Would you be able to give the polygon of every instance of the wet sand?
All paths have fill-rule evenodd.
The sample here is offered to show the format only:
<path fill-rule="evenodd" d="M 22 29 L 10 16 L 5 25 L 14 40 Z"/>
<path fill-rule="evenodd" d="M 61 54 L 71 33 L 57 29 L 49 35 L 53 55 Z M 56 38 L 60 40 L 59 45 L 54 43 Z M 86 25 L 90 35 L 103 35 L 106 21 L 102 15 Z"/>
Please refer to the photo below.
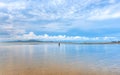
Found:
<path fill-rule="evenodd" d="M 0 71 L 0 75 L 120 75 L 120 73 L 109 71 L 102 70 L 90 69 L 85 68 L 77 69 L 69 67 L 54 66 L 50 65 L 49 66 L 43 67 L 28 67 L 30 68 L 24 67 L 19 67 L 9 68 L 1 69 Z"/>

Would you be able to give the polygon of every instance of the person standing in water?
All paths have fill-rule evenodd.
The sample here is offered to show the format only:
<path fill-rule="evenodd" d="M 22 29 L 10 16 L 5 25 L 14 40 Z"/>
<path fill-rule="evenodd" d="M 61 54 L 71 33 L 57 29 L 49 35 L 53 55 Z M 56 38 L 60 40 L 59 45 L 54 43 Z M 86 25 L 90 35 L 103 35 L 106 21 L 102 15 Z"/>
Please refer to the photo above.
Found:
<path fill-rule="evenodd" d="M 60 47 L 60 42 L 58 44 Z"/>

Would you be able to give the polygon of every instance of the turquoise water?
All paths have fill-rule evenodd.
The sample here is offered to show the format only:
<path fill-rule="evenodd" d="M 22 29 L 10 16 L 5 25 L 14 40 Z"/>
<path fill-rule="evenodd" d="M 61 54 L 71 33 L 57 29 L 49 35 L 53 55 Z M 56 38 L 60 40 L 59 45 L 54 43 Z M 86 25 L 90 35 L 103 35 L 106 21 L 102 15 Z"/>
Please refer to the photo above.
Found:
<path fill-rule="evenodd" d="M 70 68 L 78 69 L 82 68 L 90 70 L 92 69 L 93 70 L 105 71 L 114 73 L 118 73 L 112 75 L 120 75 L 120 45 L 116 44 L 112 45 L 113 44 L 109 45 L 106 44 L 102 45 L 89 45 L 71 44 L 62 44 L 58 45 L 58 43 L 41 43 L 39 44 L 35 44 L 37 45 L 32 44 L 28 45 L 30 44 L 25 45 L 23 44 L 3 44 L 0 45 L 0 70 L 5 69 L 11 70 L 12 69 L 18 69 L 22 66 L 23 68 L 36 67 L 42 67 L 50 65 L 57 65 Z"/>

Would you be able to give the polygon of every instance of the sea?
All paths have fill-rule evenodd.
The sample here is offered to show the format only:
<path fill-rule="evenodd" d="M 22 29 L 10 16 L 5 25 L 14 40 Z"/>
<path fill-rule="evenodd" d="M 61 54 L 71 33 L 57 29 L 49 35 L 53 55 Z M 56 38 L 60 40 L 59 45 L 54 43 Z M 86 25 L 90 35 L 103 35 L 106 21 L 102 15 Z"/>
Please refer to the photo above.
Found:
<path fill-rule="evenodd" d="M 81 44 L 63 43 L 39 43 L 30 42 L 26 43 L 0 43 L 0 75 L 120 75 L 120 44 Z"/>

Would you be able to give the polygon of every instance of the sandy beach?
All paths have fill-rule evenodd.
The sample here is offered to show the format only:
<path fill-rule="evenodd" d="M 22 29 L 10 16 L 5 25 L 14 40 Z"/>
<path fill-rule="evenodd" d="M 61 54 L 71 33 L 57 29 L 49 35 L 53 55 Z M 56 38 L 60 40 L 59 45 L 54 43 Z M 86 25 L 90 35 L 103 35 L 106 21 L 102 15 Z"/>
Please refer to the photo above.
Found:
<path fill-rule="evenodd" d="M 100 70 L 90 69 L 85 68 L 83 69 L 84 68 L 78 69 L 76 69 L 68 67 L 54 66 L 50 65 L 52 66 L 42 67 L 34 67 L 30 68 L 29 66 L 29 68 L 25 67 L 27 68 L 23 67 L 18 67 L 20 68 L 16 67 L 15 67 L 7 69 L 8 68 L 4 69 L 1 69 L 0 71 L 0 75 L 119 75 L 119 73 L 110 71 L 108 71 L 102 70 L 104 71 Z"/>

